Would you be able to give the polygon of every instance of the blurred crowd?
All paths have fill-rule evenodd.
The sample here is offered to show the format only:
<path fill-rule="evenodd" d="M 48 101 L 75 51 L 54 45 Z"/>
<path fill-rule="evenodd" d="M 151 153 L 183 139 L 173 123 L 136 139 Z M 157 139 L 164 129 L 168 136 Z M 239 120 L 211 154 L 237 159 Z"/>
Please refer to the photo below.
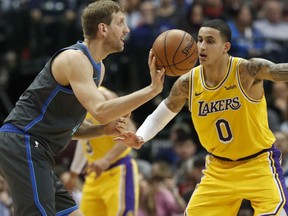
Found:
<path fill-rule="evenodd" d="M 106 70 L 106 76 L 103 85 L 121 94 L 125 94 L 143 87 L 150 82 L 149 71 L 147 63 L 148 53 L 156 37 L 161 33 L 169 29 L 178 28 L 187 31 L 196 39 L 198 31 L 204 21 L 216 18 L 225 19 L 232 29 L 232 42 L 231 55 L 245 58 L 262 57 L 277 63 L 288 62 L 288 0 L 283 0 L 119 0 L 119 3 L 127 8 L 127 23 L 131 31 L 126 39 L 125 50 L 110 56 L 105 60 Z M 42 68 L 47 60 L 59 49 L 70 45 L 83 38 L 82 34 L 80 17 L 83 6 L 87 5 L 92 0 L 0 0 L 0 118 L 2 122 L 22 92 Z M 154 215 L 156 206 L 153 202 L 153 196 L 170 198 L 174 204 L 170 206 L 176 214 L 182 212 L 185 204 L 202 176 L 202 170 L 205 166 L 205 150 L 201 147 L 187 109 L 182 112 L 155 138 L 134 153 L 137 158 L 141 175 L 139 179 L 141 188 L 140 207 Z M 288 85 L 284 83 L 273 83 L 266 81 L 265 86 L 265 93 L 267 97 L 269 126 L 277 138 L 275 145 L 283 152 L 283 168 L 288 180 Z M 164 89 L 161 95 L 139 108 L 132 114 L 136 124 L 141 124 L 146 117 L 168 93 L 175 79 L 167 76 Z M 4 180 L 0 178 L 0 215 L 7 216 L 11 215 L 11 200 Z M 75 145 L 72 142 L 68 149 L 57 160 L 58 166 L 69 168 Z M 252 215 L 253 211 L 248 202 L 244 201 L 239 215 Z"/>

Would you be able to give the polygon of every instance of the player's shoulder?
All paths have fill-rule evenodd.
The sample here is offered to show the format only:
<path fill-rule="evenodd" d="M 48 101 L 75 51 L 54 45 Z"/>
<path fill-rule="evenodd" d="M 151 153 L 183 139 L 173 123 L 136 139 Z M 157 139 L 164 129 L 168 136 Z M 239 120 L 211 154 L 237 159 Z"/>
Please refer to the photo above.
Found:
<path fill-rule="evenodd" d="M 67 60 L 71 60 L 75 61 L 75 59 L 79 59 L 77 60 L 84 58 L 82 59 L 86 58 L 85 59 L 87 58 L 84 53 L 80 50 L 74 49 L 69 49 L 65 50 L 60 53 L 59 54 L 56 58 L 67 59 Z"/>
<path fill-rule="evenodd" d="M 68 68 L 79 66 L 83 67 L 86 65 L 88 65 L 89 61 L 88 57 L 80 50 L 70 49 L 66 50 L 65 50 L 58 54 L 53 61 L 53 64 L 61 66 L 61 65 L 66 66 L 71 66 Z"/>

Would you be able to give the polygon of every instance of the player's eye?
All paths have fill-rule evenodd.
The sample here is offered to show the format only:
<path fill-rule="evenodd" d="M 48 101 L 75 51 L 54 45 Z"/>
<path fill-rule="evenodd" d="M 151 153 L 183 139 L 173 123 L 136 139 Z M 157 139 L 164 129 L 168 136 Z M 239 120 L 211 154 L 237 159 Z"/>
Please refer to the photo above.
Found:
<path fill-rule="evenodd" d="M 121 25 L 125 25 L 125 24 L 124 20 L 121 20 L 121 22 L 120 20 L 118 24 Z"/>
<path fill-rule="evenodd" d="M 215 42 L 212 40 L 207 40 L 208 45 L 209 44 L 213 44 Z"/>

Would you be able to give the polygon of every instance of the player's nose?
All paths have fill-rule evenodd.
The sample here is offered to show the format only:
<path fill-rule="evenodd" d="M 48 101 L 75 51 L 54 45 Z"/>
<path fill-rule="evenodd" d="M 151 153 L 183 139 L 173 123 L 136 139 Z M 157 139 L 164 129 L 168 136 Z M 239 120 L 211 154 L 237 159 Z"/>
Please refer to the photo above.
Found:
<path fill-rule="evenodd" d="M 201 53 L 199 52 L 206 49 L 206 46 L 204 42 L 200 42 L 198 41 L 197 45 L 198 49 L 198 53 Z"/>
<path fill-rule="evenodd" d="M 128 28 L 127 24 L 125 24 L 124 32 L 126 36 L 130 31 L 129 26 Z"/>

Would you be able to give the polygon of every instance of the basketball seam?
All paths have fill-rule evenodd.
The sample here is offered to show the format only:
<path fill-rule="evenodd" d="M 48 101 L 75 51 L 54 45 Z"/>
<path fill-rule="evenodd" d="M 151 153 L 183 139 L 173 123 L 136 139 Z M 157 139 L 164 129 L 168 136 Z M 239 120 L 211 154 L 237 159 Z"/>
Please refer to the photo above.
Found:
<path fill-rule="evenodd" d="M 154 45 L 154 43 L 152 48 L 154 52 L 154 54 L 157 59 L 156 65 L 157 69 L 160 69 L 160 67 L 166 68 L 166 72 L 172 74 L 168 76 L 177 76 L 179 75 L 177 71 L 181 72 L 180 73 L 184 72 L 183 75 L 186 71 L 187 72 L 193 68 L 195 66 L 189 66 L 191 62 L 191 65 L 195 65 L 196 62 L 198 58 L 197 52 L 198 53 L 197 45 L 195 39 L 192 37 L 186 39 L 192 40 L 191 49 L 188 56 L 184 59 L 180 59 L 180 61 L 176 62 L 175 62 L 178 52 L 182 50 L 180 49 L 182 44 L 184 45 L 183 42 L 189 34 L 188 33 L 184 31 L 180 39 L 176 39 L 181 41 L 176 45 L 175 42 L 173 46 L 177 48 L 170 51 L 172 52 L 169 52 L 169 47 L 167 47 L 167 41 L 171 41 L 170 36 L 169 38 L 171 32 L 167 31 L 165 35 L 163 35 L 163 39 L 165 40 L 161 42 L 161 47 L 162 48 L 158 47 L 158 50 L 163 48 L 163 54 L 159 55 L 160 54 L 156 52 Z M 177 66 L 180 64 L 186 61 L 186 63 L 180 68 Z M 172 54 L 172 61 L 170 65 L 170 57 L 168 60 L 169 55 Z M 183 66 L 187 66 L 187 68 L 183 68 L 184 67 Z M 173 43 L 173 38 L 172 41 Z"/>

